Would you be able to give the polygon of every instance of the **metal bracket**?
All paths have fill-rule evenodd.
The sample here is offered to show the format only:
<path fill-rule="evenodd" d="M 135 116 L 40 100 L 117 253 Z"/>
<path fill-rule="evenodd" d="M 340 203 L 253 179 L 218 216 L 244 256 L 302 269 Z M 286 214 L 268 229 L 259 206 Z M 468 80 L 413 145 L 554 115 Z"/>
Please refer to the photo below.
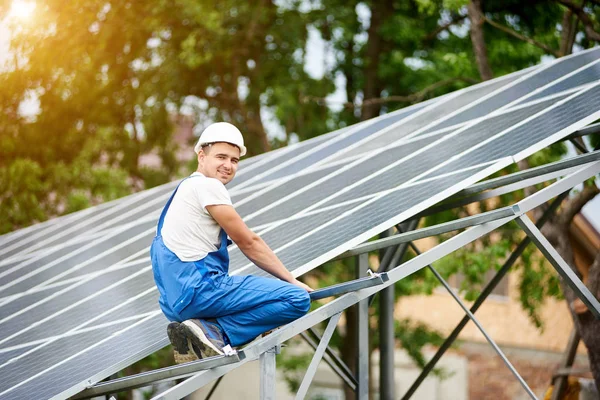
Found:
<path fill-rule="evenodd" d="M 367 272 L 370 276 L 349 281 L 310 292 L 311 301 L 339 295 L 382 284 L 389 280 L 387 273 L 375 273 L 369 269 Z"/>

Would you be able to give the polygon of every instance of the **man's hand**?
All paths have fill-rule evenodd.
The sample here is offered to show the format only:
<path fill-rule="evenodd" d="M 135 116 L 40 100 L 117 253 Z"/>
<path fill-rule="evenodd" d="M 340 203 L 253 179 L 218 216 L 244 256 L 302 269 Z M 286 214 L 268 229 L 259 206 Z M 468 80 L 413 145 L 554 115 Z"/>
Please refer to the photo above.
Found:
<path fill-rule="evenodd" d="M 289 282 L 305 290 L 310 293 L 314 291 L 314 289 L 313 289 L 307 285 L 301 282 L 296 279 L 294 279 L 293 282 Z"/>

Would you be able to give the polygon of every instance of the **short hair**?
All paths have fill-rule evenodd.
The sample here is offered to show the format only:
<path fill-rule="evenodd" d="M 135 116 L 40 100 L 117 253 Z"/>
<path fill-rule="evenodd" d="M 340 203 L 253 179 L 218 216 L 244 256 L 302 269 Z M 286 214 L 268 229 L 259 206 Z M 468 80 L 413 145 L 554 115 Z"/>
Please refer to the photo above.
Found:
<path fill-rule="evenodd" d="M 201 150 L 206 154 L 209 154 L 209 150 L 212 146 L 212 143 L 207 143 L 209 144 L 205 144 L 201 146 Z"/>

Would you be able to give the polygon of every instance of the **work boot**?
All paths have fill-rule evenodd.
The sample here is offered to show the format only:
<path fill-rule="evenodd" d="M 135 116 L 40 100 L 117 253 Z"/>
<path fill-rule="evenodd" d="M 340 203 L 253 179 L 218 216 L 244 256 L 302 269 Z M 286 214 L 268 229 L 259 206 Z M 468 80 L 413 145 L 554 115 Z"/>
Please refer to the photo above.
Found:
<path fill-rule="evenodd" d="M 171 322 L 167 328 L 167 333 L 174 350 L 174 359 L 177 364 L 181 364 L 198 360 L 200 352 L 201 351 L 195 352 L 191 341 L 187 336 L 181 324 L 177 322 Z"/>
<path fill-rule="evenodd" d="M 185 334 L 190 341 L 194 351 L 200 350 L 200 358 L 205 358 L 224 354 L 223 347 L 227 345 L 223 331 L 216 321 L 213 322 L 202 319 L 191 319 L 183 322 L 180 325 Z"/>

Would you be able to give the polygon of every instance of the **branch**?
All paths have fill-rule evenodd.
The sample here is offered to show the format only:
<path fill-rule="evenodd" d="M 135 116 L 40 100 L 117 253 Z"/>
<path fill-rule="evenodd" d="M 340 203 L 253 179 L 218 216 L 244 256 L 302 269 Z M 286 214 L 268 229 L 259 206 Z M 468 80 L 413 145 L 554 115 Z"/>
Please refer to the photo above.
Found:
<path fill-rule="evenodd" d="M 446 30 L 451 26 L 460 22 L 465 19 L 468 15 L 462 15 L 464 16 L 456 15 L 452 20 L 445 24 L 439 26 L 433 31 L 424 37 L 423 41 L 430 41 L 436 38 L 438 34 L 445 30 Z"/>
<path fill-rule="evenodd" d="M 599 193 L 600 193 L 600 189 L 594 185 L 589 186 L 585 186 L 583 190 L 574 197 L 567 201 L 567 203 L 563 206 L 559 221 L 560 225 L 565 226 L 565 227 L 569 225 L 574 217 L 580 212 L 584 205 L 588 203 L 592 199 Z"/>
<path fill-rule="evenodd" d="M 535 40 L 529 37 L 522 35 L 515 31 L 507 27 L 489 19 L 488 17 L 483 16 L 484 21 L 496 28 L 504 32 L 521 40 L 536 46 L 542 49 L 558 58 L 561 56 L 559 52 L 551 48 L 546 45 Z"/>
<path fill-rule="evenodd" d="M 596 41 L 600 41 L 600 33 L 596 32 L 593 27 L 593 22 L 591 18 L 587 15 L 582 7 L 576 4 L 569 0 L 558 0 L 559 3 L 567 7 L 575 13 L 580 21 L 584 24 L 586 35 L 587 33 L 588 38 Z M 595 2 L 597 4 L 599 3 Z"/>
<path fill-rule="evenodd" d="M 371 105 L 388 103 L 389 102 L 406 102 L 415 103 L 419 102 L 430 92 L 438 88 L 457 81 L 460 81 L 472 84 L 479 83 L 477 80 L 467 77 L 453 77 L 435 83 L 427 87 L 420 91 L 410 95 L 404 96 L 390 96 L 382 98 L 371 98 L 364 101 L 361 106 L 357 105 L 352 102 L 346 102 L 340 103 L 347 108 L 352 108 Z M 319 105 L 325 106 L 329 103 L 326 98 L 311 96 L 301 96 L 300 100 L 302 103 L 306 103 L 310 101 L 314 101 Z"/>

